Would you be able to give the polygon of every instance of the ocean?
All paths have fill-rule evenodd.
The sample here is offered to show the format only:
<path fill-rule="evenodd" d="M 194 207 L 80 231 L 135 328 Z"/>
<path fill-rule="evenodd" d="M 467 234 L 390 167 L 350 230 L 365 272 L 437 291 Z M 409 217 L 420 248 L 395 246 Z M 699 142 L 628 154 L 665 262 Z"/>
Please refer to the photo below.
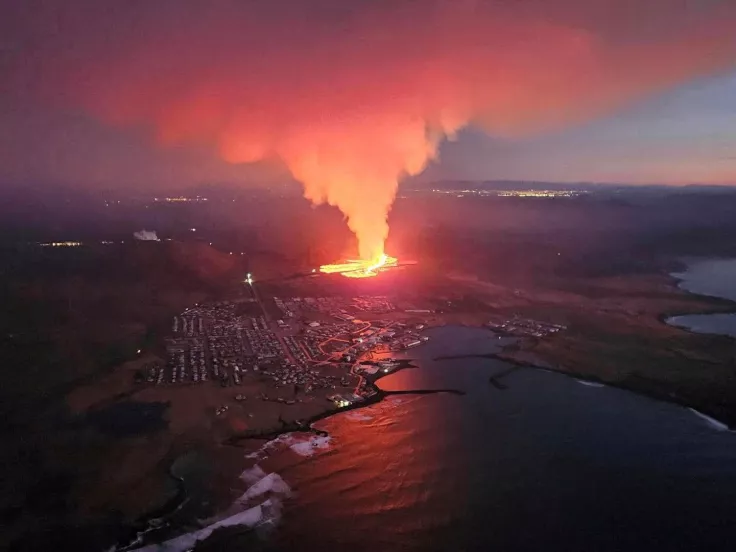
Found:
<path fill-rule="evenodd" d="M 723 298 L 736 302 L 736 259 L 698 259 L 689 261 L 687 271 L 680 273 L 676 273 L 672 275 L 680 280 L 679 287 L 689 292 Z M 703 333 L 725 335 L 736 337 L 736 314 L 728 313 L 718 313 L 716 314 L 700 314 L 676 316 L 668 318 L 667 322 L 672 325 L 684 328 L 697 333 Z"/>
<path fill-rule="evenodd" d="M 211 550 L 326 551 L 550 551 L 662 551 L 731 549 L 736 535 L 736 436 L 718 423 L 679 406 L 658 402 L 623 390 L 581 382 L 563 375 L 527 368 L 512 369 L 501 361 L 479 358 L 435 360 L 440 355 L 493 353 L 504 341 L 483 328 L 446 327 L 429 330 L 430 342 L 410 352 L 418 366 L 381 379 L 383 389 L 454 388 L 466 392 L 463 396 L 447 394 L 393 396 L 378 404 L 325 419 L 317 426 L 329 432 L 329 437 L 286 435 L 242 459 L 248 496 L 233 508 L 176 541 L 144 550 L 186 550 L 221 526 L 230 526 Z M 503 374 L 501 387 L 488 383 L 493 374 Z"/>

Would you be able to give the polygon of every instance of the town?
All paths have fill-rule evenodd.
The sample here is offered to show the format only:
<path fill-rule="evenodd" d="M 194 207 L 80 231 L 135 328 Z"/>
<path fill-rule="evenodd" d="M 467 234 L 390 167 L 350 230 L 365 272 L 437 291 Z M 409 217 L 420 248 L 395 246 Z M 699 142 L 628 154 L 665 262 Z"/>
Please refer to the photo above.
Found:
<path fill-rule="evenodd" d="M 488 321 L 485 326 L 499 334 L 504 334 L 523 337 L 545 337 L 568 328 L 564 325 L 529 319 L 515 317 L 501 321 Z"/>
<path fill-rule="evenodd" d="M 253 288 L 253 281 L 249 277 L 244 288 L 253 292 L 235 299 L 192 306 L 173 318 L 170 335 L 165 339 L 167 362 L 150 362 L 135 374 L 137 384 L 181 386 L 198 385 L 216 385 L 227 388 L 258 382 L 268 384 L 258 386 L 259 392 L 250 397 L 242 391 L 233 398 L 238 401 L 255 400 L 280 402 L 289 405 L 323 396 L 339 408 L 365 400 L 376 392 L 364 379 L 388 374 L 399 366 L 389 355 L 415 347 L 430 339 L 420 333 L 427 325 L 413 313 L 397 318 L 395 304 L 386 296 L 334 297 L 274 297 L 264 306 Z M 224 403 L 214 413 L 219 416 L 229 409 Z M 289 393 L 279 393 L 280 388 Z"/>

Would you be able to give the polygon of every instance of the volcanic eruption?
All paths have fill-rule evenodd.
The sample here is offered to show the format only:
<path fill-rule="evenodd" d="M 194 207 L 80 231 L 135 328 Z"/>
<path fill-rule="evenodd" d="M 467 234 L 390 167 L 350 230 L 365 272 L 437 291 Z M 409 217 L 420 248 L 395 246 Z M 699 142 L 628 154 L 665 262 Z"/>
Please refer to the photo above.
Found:
<path fill-rule="evenodd" d="M 323 267 L 322 272 L 367 277 L 397 262 L 383 250 L 389 230 L 387 219 L 401 178 L 418 174 L 437 156 L 439 144 L 467 125 L 475 125 L 502 141 L 583 122 L 688 80 L 717 74 L 736 66 L 736 3 L 704 2 L 695 9 L 685 2 L 666 0 L 534 0 L 516 3 L 503 0 L 271 0 L 190 2 L 186 0 L 125 3 L 125 11 L 113 0 L 80 0 L 76 2 L 18 2 L 19 22 L 5 30 L 19 35 L 18 43 L 34 54 L 14 58 L 10 47 L 3 66 L 12 70 L 2 80 L 15 79 L 42 100 L 82 110 L 106 122 L 151 130 L 163 145 L 186 144 L 215 148 L 224 160 L 238 164 L 278 160 L 304 188 L 304 196 L 314 204 L 327 203 L 338 208 L 357 239 L 358 260 Z"/>
<path fill-rule="evenodd" d="M 359 278 L 371 277 L 376 275 L 382 269 L 398 266 L 398 260 L 383 253 L 375 261 L 369 260 L 350 260 L 344 263 L 330 264 L 321 266 L 320 271 L 327 274 L 338 273 L 346 277 Z"/>

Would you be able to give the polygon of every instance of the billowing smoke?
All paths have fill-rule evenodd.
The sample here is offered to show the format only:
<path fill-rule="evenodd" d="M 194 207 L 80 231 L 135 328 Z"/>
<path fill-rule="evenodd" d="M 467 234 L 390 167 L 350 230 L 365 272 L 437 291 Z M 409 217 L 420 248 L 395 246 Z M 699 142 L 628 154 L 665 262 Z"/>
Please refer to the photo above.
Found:
<path fill-rule="evenodd" d="M 439 143 L 465 125 L 474 124 L 497 136 L 513 137 L 586 120 L 686 80 L 715 74 L 736 65 L 736 3 L 729 1 L 674 2 L 667 0 L 311 0 L 236 0 L 129 2 L 29 2 L 19 3 L 25 31 L 23 48 L 35 47 L 35 65 L 26 56 L 19 66 L 35 88 L 70 105 L 79 105 L 109 123 L 149 127 L 163 144 L 188 142 L 215 147 L 223 158 L 236 164 L 279 158 L 302 184 L 309 201 L 338 206 L 358 239 L 360 257 L 371 260 L 381 254 L 388 231 L 387 218 L 401 177 L 419 173 L 437 155 Z"/>
<path fill-rule="evenodd" d="M 144 229 L 133 233 L 134 238 L 141 241 L 160 241 L 157 235 L 156 231 L 149 231 Z"/>

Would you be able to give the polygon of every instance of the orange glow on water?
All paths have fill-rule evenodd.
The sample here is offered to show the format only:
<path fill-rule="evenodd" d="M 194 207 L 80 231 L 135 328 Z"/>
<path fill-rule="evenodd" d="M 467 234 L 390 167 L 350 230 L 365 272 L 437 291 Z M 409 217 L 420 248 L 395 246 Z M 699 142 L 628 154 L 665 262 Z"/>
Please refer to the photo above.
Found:
<path fill-rule="evenodd" d="M 361 260 L 349 260 L 344 263 L 340 263 L 324 265 L 320 267 L 320 272 L 328 274 L 338 273 L 346 277 L 357 278 L 375 277 L 381 269 L 397 266 L 398 260 L 383 253 L 376 259 L 371 261 Z"/>

